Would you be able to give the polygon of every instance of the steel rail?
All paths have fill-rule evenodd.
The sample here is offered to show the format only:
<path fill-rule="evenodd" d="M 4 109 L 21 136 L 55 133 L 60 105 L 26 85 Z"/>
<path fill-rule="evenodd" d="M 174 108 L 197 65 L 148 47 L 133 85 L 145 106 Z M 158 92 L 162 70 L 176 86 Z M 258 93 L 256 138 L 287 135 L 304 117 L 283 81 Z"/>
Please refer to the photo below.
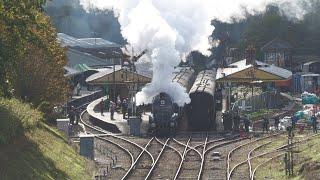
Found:
<path fill-rule="evenodd" d="M 188 146 L 191 139 L 192 138 L 189 138 L 184 149 L 184 150 L 181 161 L 175 175 L 174 180 L 176 180 L 178 177 L 182 167 L 183 162 L 184 162 L 187 151 Z"/>
<path fill-rule="evenodd" d="M 171 149 L 175 152 L 178 153 L 179 157 L 181 158 L 179 159 L 182 159 L 182 155 L 177 149 L 173 147 L 168 144 L 166 146 Z M 158 142 L 163 145 L 166 145 L 162 142 L 157 138 L 155 138 L 157 142 Z"/>
<path fill-rule="evenodd" d="M 131 152 L 126 148 L 114 142 L 113 142 L 110 140 L 100 137 L 95 137 L 101 140 L 106 141 L 112 144 L 125 151 L 131 158 L 131 165 L 129 169 L 133 167 L 134 165 L 134 158 Z"/>
<path fill-rule="evenodd" d="M 150 157 L 151 155 L 151 158 L 154 164 L 154 159 L 149 151 L 143 147 L 136 143 L 126 139 L 114 134 L 109 133 L 103 130 L 98 129 L 92 126 L 87 124 L 88 123 L 85 123 L 81 117 L 80 115 L 80 119 L 83 124 L 88 127 L 95 130 L 100 132 L 104 134 L 99 134 L 100 137 L 104 136 L 108 136 L 118 139 L 120 139 L 129 143 L 139 148 L 143 151 L 147 152 Z M 87 111 L 86 110 L 84 111 L 83 112 L 83 113 Z"/>
<path fill-rule="evenodd" d="M 268 135 L 268 136 L 256 139 L 256 140 L 245 143 L 238 146 L 234 148 L 230 151 L 229 152 L 227 158 L 227 179 L 229 180 L 230 178 L 230 163 L 231 155 L 238 149 L 242 148 L 242 147 L 253 143 L 259 141 L 264 140 L 268 138 L 282 134 L 283 133 L 278 133 L 276 134 Z"/>
<path fill-rule="evenodd" d="M 198 175 L 198 178 L 196 179 L 200 180 L 202 175 L 204 163 L 205 158 L 206 148 L 208 139 L 208 135 L 207 133 L 203 147 L 203 149 L 201 163 Z"/>
<path fill-rule="evenodd" d="M 272 150 L 268 151 L 264 153 L 259 154 L 255 156 L 251 157 L 252 152 L 266 145 L 271 143 L 271 141 L 268 142 L 263 144 L 257 147 L 252 149 L 248 154 L 248 156 L 247 160 L 241 162 L 235 165 L 230 172 L 230 176 L 229 174 L 228 179 L 231 179 L 232 174 L 236 168 L 245 163 L 248 162 L 249 166 L 249 170 L 250 178 L 252 180 L 254 179 L 254 174 L 256 170 L 260 165 L 258 165 L 252 172 L 251 159 L 255 159 L 265 155 L 275 153 L 281 151 L 283 151 L 285 147 L 289 146 L 287 145 L 283 145 L 279 147 Z M 292 144 L 296 144 L 302 142 L 307 141 L 316 136 L 318 136 L 318 134 L 316 134 L 311 136 L 310 136 L 301 140 L 295 142 Z M 283 154 L 282 152 L 281 155 Z M 271 157 L 270 160 L 272 159 Z M 275 157 L 277 157 L 276 155 Z"/>
<path fill-rule="evenodd" d="M 267 146 L 267 145 L 272 143 L 272 141 L 268 141 L 270 142 L 267 142 L 256 147 L 250 150 L 248 154 L 247 158 L 249 169 L 249 175 L 251 179 L 252 176 L 252 169 L 251 158 L 251 154 L 258 149 L 263 148 L 261 147 Z"/>
<path fill-rule="evenodd" d="M 136 143 L 126 139 L 110 133 L 108 133 L 104 132 L 106 131 L 100 130 L 88 124 L 83 121 L 82 116 L 86 111 L 85 109 L 81 114 L 80 116 L 80 120 L 84 125 L 85 126 L 86 126 L 99 132 L 103 133 L 104 134 L 99 134 L 99 137 L 108 136 L 118 139 L 122 140 L 132 145 L 141 149 L 141 151 L 146 152 L 152 160 L 152 164 L 154 164 L 155 161 L 151 153 L 145 148 Z"/>
<path fill-rule="evenodd" d="M 224 141 L 228 139 L 229 138 L 219 138 L 221 139 L 212 140 L 207 142 L 206 145 L 218 142 Z M 204 146 L 205 143 L 201 143 L 201 144 L 194 146 L 194 148 L 197 148 L 201 146 Z"/>
<path fill-rule="evenodd" d="M 230 174 L 228 178 L 229 179 L 231 179 L 232 175 L 232 174 L 236 168 L 237 168 L 242 165 L 246 163 L 249 165 L 249 176 L 251 179 L 251 174 L 250 169 L 251 171 L 251 165 L 250 160 L 258 157 L 259 156 L 254 157 L 250 157 L 252 152 L 255 150 L 260 148 L 266 145 L 271 143 L 271 141 L 270 141 L 266 143 L 265 143 L 250 150 L 247 156 L 247 159 L 237 164 L 231 169 Z M 262 155 L 263 154 L 259 155 L 262 156 Z M 266 155 L 265 153 L 264 155 Z"/>
<path fill-rule="evenodd" d="M 190 151 L 192 150 L 196 152 L 200 157 L 201 159 L 202 157 L 202 156 L 200 152 L 192 146 L 188 145 L 188 146 L 185 144 L 175 139 L 173 139 L 174 141 L 183 146 L 187 146 L 189 148 L 186 152 L 186 154 Z"/>
<path fill-rule="evenodd" d="M 270 158 L 266 161 L 263 162 L 258 165 L 257 166 L 253 171 L 251 178 L 251 180 L 254 180 L 254 177 L 256 172 L 259 167 L 271 161 L 272 160 L 277 158 L 285 154 L 286 153 L 281 153 L 281 154 L 274 156 Z M 261 156 L 272 153 L 280 151 L 287 147 L 289 145 L 285 145 L 281 146 L 272 151 L 266 153 L 260 154 L 256 156 L 252 157 L 253 158 L 261 157 Z M 297 141 L 292 144 L 296 144 L 310 140 L 315 137 L 319 135 L 320 135 L 320 134 L 316 134 L 312 135 L 308 137 L 298 141 Z"/>
<path fill-rule="evenodd" d="M 266 161 L 263 162 L 258 165 L 257 166 L 253 171 L 252 175 L 250 179 L 253 180 L 254 180 L 254 177 L 256 172 L 259 167 L 273 160 L 274 159 L 275 159 L 285 154 L 286 153 L 281 153 L 277 155 L 270 158 Z"/>
<path fill-rule="evenodd" d="M 134 160 L 133 166 L 132 166 L 128 169 L 126 173 L 121 179 L 121 180 L 125 180 L 124 179 L 128 178 L 128 177 L 133 169 L 136 165 L 140 159 L 143 153 L 146 152 L 146 149 L 154 139 L 154 137 L 150 139 L 144 148 L 138 156 L 135 161 Z M 153 159 L 152 164 L 153 166 L 154 161 Z"/>
<path fill-rule="evenodd" d="M 167 146 L 166 146 L 170 138 L 168 138 L 164 144 L 164 145 L 161 150 L 157 157 L 157 158 L 149 171 L 146 177 L 145 176 L 145 180 L 149 179 L 155 167 L 164 151 Z"/>

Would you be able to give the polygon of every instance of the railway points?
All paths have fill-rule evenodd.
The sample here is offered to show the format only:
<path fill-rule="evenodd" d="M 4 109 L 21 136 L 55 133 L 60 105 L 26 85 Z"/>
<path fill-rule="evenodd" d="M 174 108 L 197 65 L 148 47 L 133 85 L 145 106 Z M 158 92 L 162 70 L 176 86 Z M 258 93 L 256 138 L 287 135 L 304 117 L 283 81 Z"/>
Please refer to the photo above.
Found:
<path fill-rule="evenodd" d="M 118 176 L 122 179 L 210 179 L 212 176 L 215 179 L 252 179 L 262 164 L 277 158 L 283 154 L 286 146 L 286 133 L 279 132 L 279 133 L 264 134 L 260 132 L 255 132 L 248 136 L 242 137 L 238 134 L 230 134 L 210 132 L 182 132 L 170 137 L 160 137 L 148 136 L 138 137 L 128 136 L 121 134 L 114 134 L 104 130 L 91 124 L 85 111 L 81 115 L 81 123 L 85 127 L 84 132 L 95 135 L 98 149 L 105 149 L 102 156 L 101 151 L 97 153 L 97 157 L 106 156 L 103 161 L 100 160 L 98 164 L 102 170 L 108 169 L 110 179 L 117 179 Z M 315 136 L 308 134 L 297 134 L 295 144 L 297 144 Z"/>

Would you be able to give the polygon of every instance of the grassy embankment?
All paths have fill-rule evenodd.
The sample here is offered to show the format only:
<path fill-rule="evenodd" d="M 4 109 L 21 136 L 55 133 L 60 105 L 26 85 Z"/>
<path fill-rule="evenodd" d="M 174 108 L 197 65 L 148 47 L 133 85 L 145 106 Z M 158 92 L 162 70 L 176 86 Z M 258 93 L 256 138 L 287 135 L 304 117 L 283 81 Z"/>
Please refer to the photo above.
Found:
<path fill-rule="evenodd" d="M 294 176 L 289 177 L 285 175 L 284 164 L 283 160 L 284 156 L 280 156 L 279 158 L 272 161 L 259 168 L 256 174 L 256 179 L 275 179 L 280 180 L 291 179 L 298 180 L 302 179 L 311 180 L 315 180 L 320 179 L 320 136 L 316 136 L 309 141 L 299 144 L 301 145 L 295 149 L 294 160 Z"/>
<path fill-rule="evenodd" d="M 0 98 L 0 179 L 92 179 L 94 168 L 93 164 L 79 155 L 77 153 L 72 147 L 68 145 L 67 140 L 64 135 L 59 132 L 55 128 L 51 127 L 44 123 L 42 114 L 28 105 L 13 99 L 11 100 Z"/>

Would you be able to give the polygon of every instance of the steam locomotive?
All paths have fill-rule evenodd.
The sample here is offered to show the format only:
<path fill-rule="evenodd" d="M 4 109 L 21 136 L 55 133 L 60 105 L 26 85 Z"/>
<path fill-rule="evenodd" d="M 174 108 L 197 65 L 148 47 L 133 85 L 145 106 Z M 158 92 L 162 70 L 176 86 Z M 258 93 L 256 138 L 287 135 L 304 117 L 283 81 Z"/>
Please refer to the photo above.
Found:
<path fill-rule="evenodd" d="M 152 104 L 152 113 L 149 117 L 149 124 L 150 128 L 149 129 L 153 134 L 162 135 L 174 134 L 178 125 L 178 122 L 181 118 L 184 112 L 185 106 L 181 107 L 174 103 L 172 98 L 167 93 L 163 92 L 154 97 Z M 181 67 L 176 71 L 174 72 L 174 76 L 172 81 L 178 83 L 185 88 L 188 93 L 193 83 L 195 75 L 195 71 L 189 67 Z"/>

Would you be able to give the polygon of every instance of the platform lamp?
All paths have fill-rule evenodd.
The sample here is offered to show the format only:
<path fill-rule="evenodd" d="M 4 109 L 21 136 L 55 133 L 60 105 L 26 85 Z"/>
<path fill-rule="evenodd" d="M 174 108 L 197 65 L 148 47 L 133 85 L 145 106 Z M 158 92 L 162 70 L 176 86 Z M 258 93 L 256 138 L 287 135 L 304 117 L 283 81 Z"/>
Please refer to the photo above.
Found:
<path fill-rule="evenodd" d="M 108 83 L 106 81 L 105 88 L 106 99 L 105 102 L 105 107 L 108 111 L 109 110 L 110 104 L 109 89 Z"/>

